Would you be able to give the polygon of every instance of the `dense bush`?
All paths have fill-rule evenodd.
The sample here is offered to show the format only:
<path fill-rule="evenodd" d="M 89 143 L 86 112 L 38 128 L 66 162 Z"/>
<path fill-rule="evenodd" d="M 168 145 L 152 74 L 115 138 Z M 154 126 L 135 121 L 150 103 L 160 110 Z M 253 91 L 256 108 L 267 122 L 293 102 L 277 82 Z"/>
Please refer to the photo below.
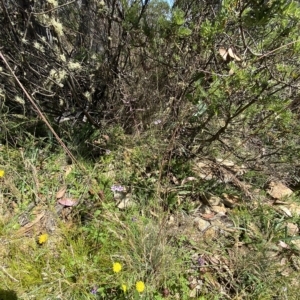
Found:
<path fill-rule="evenodd" d="M 161 123 L 164 136 L 170 138 L 169 154 L 192 156 L 214 152 L 232 154 L 253 167 L 257 162 L 266 163 L 271 172 L 289 179 L 296 178 L 297 165 L 293 171 L 288 165 L 298 157 L 299 149 L 298 125 L 299 113 L 299 61 L 300 43 L 297 39 L 300 14 L 299 3 L 292 1 L 207 1 L 177 0 L 170 9 L 167 3 L 159 1 L 64 1 L 49 0 L 44 2 L 24 0 L 15 1 L 3 0 L 1 4 L 1 51 L 16 76 L 36 103 L 49 118 L 74 134 L 86 130 L 87 134 L 80 135 L 87 139 L 97 127 L 101 129 L 117 124 L 128 133 L 145 131 L 152 122 Z M 29 118 L 37 114 L 2 58 L 1 65 L 1 114 L 7 118 L 2 123 L 2 133 L 8 132 L 13 124 L 25 116 Z"/>

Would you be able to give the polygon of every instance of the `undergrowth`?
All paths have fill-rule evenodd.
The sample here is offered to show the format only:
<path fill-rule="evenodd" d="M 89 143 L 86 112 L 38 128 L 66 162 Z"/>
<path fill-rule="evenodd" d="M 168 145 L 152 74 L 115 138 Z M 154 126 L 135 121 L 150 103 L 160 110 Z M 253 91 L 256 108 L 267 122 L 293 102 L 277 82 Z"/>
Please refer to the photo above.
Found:
<path fill-rule="evenodd" d="M 258 197 L 254 201 L 246 200 L 227 213 L 234 224 L 232 232 L 201 235 L 192 224 L 185 232 L 180 222 L 170 222 L 177 215 L 184 219 L 197 213 L 198 200 L 194 196 L 215 192 L 220 196 L 222 192 L 233 193 L 242 198 L 241 191 L 215 181 L 211 189 L 209 181 L 201 186 L 193 181 L 181 185 L 184 179 L 195 175 L 192 170 L 192 162 L 184 164 L 174 159 L 166 163 L 166 146 L 153 136 L 137 137 L 126 142 L 127 137 L 123 134 L 120 145 L 116 142 L 110 151 L 88 160 L 78 158 L 85 171 L 70 163 L 63 153 L 52 144 L 38 149 L 39 139 L 25 139 L 25 145 L 20 149 L 1 144 L 0 168 L 4 171 L 1 178 L 0 251 L 1 262 L 0 277 L 0 295 L 13 299 L 215 299 L 297 299 L 297 270 L 293 262 L 299 253 L 290 243 L 293 238 L 287 233 L 287 222 L 300 223 L 298 216 L 287 218 L 266 203 L 265 196 Z M 121 195 L 126 193 L 130 198 L 130 207 L 118 209 L 116 196 L 112 189 L 116 185 L 123 188 Z M 77 202 L 75 207 L 62 207 L 58 204 L 57 193 L 63 185 L 66 189 L 66 197 Z M 278 246 L 278 242 L 286 243 L 286 248 Z"/>

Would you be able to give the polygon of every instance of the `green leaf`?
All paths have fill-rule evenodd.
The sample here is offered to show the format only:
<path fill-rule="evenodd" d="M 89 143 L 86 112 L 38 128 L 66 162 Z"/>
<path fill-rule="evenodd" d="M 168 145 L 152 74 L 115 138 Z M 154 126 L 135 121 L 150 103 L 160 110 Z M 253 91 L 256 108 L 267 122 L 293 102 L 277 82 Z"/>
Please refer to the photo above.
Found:
<path fill-rule="evenodd" d="M 191 35 L 192 32 L 189 28 L 181 27 L 178 29 L 178 35 L 181 37 L 183 37 Z"/>
<path fill-rule="evenodd" d="M 184 12 L 181 10 L 179 9 L 175 9 L 177 10 L 174 10 L 173 14 L 172 19 L 175 24 L 179 26 L 183 25 L 185 23 Z"/>

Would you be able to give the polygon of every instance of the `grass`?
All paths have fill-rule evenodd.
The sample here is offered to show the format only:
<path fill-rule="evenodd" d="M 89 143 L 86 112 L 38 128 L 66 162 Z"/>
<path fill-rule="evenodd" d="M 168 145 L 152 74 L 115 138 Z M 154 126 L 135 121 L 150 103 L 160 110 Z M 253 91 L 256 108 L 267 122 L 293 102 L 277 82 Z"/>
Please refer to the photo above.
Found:
<path fill-rule="evenodd" d="M 186 225 L 180 221 L 170 221 L 177 215 L 184 220 L 190 218 L 196 212 L 194 195 L 198 188 L 193 183 L 182 187 L 173 183 L 175 177 L 182 179 L 193 175 L 192 166 L 178 163 L 174 160 L 166 167 L 162 168 L 164 157 L 164 145 L 152 136 L 146 138 L 151 140 L 151 148 L 141 136 L 137 141 L 130 140 L 126 148 L 126 136 L 122 137 L 123 146 L 115 145 L 110 153 L 95 160 L 80 160 L 86 171 L 82 171 L 74 165 L 69 164 L 64 154 L 54 147 L 37 148 L 35 139 L 27 140 L 27 146 L 19 149 L 1 145 L 0 168 L 6 172 L 1 179 L 0 204 L 0 296 L 4 299 L 70 299 L 216 299 L 297 299 L 298 273 L 296 262 L 300 254 L 290 243 L 293 238 L 287 234 L 287 223 L 292 222 L 299 225 L 300 219 L 295 215 L 291 218 L 279 213 L 277 208 L 268 205 L 265 198 L 243 203 L 228 212 L 236 230 L 226 234 L 201 235 L 193 226 L 183 229 Z M 114 183 L 124 186 L 136 205 L 124 210 L 117 209 L 111 187 Z M 66 197 L 78 200 L 78 206 L 58 210 L 56 194 L 62 186 L 67 186 Z M 113 270 L 113 263 L 119 263 L 122 268 L 118 273 Z M 39 242 L 39 236 L 49 234 L 43 243 Z M 277 246 L 280 241 L 286 243 L 287 247 Z M 173 179 L 169 180 L 166 174 L 173 174 Z M 145 285 L 143 292 L 141 283 L 136 287 L 138 281 Z M 223 189 L 221 184 L 216 189 Z"/>

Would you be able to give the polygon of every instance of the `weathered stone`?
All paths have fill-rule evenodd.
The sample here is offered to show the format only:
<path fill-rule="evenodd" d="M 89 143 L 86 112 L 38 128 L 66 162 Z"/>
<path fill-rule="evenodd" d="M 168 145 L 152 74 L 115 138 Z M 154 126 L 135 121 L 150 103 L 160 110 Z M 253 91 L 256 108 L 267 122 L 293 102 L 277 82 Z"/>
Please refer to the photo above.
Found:
<path fill-rule="evenodd" d="M 199 217 L 196 217 L 194 220 L 194 226 L 197 227 L 198 230 L 202 232 L 207 229 L 210 225 L 210 222 L 207 221 Z"/>
<path fill-rule="evenodd" d="M 214 206 L 213 205 L 212 210 L 218 213 L 223 212 L 221 213 L 226 213 L 227 211 L 227 209 L 223 206 Z"/>
<path fill-rule="evenodd" d="M 268 194 L 275 199 L 281 199 L 284 197 L 289 196 L 294 192 L 282 183 L 280 182 L 270 182 L 269 187 L 267 191 Z"/>
<path fill-rule="evenodd" d="M 286 224 L 287 228 L 287 232 L 289 236 L 296 236 L 294 235 L 298 234 L 299 230 L 297 225 L 293 223 L 288 223 Z"/>
<path fill-rule="evenodd" d="M 208 200 L 209 204 L 212 206 L 218 206 L 222 201 L 222 199 L 220 197 L 216 196 L 211 196 Z"/>
<path fill-rule="evenodd" d="M 122 199 L 118 202 L 117 207 L 122 210 L 126 209 L 127 208 L 131 207 L 135 205 L 135 202 L 131 199 L 130 194 L 127 194 L 125 198 Z"/>

